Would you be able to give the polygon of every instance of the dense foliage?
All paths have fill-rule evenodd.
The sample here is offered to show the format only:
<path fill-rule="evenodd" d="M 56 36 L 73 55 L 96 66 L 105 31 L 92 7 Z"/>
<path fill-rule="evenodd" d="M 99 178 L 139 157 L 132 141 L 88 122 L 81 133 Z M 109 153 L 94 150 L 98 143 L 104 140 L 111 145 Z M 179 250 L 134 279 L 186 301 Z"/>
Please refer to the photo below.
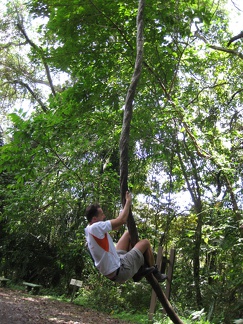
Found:
<path fill-rule="evenodd" d="M 27 4 L 11 0 L 1 14 L 0 33 L 1 113 L 2 119 L 0 175 L 0 271 L 14 281 L 29 280 L 61 292 L 66 291 L 71 278 L 83 279 L 92 299 L 97 296 L 97 305 L 102 304 L 102 293 L 100 288 L 105 286 L 98 277 L 86 252 L 83 233 L 86 222 L 84 215 L 85 208 L 90 202 L 99 201 L 108 217 L 115 217 L 121 207 L 119 195 L 119 139 L 121 131 L 124 101 L 133 70 L 136 50 L 136 25 L 137 1 L 96 1 L 30 0 Z M 134 197 L 133 209 L 140 237 L 149 237 L 156 251 L 162 235 L 165 254 L 174 246 L 177 252 L 171 297 L 171 301 L 181 315 L 189 316 L 195 310 L 204 310 L 201 314 L 214 323 L 231 323 L 232 319 L 243 317 L 243 242 L 242 203 L 243 199 L 242 108 L 243 97 L 242 78 L 242 38 L 233 41 L 224 1 L 203 0 L 197 1 L 174 0 L 156 1 L 146 0 L 144 26 L 144 56 L 143 69 L 135 100 L 130 139 L 129 181 Z M 143 312 L 149 299 L 141 291 L 149 294 L 147 285 L 129 283 L 126 287 L 119 288 L 107 284 L 105 292 L 111 294 L 113 306 L 135 309 L 139 304 Z"/>

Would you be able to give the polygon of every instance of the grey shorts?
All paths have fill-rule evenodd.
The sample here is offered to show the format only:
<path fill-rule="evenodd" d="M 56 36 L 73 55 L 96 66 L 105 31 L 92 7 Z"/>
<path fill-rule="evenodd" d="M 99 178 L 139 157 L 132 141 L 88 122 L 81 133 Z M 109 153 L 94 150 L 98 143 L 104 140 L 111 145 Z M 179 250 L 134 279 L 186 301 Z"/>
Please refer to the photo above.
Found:
<path fill-rule="evenodd" d="M 127 280 L 133 277 L 134 275 L 144 263 L 144 257 L 141 251 L 136 248 L 134 248 L 128 252 L 126 251 L 121 250 L 117 250 L 117 252 L 120 258 L 121 263 L 119 272 L 117 276 L 114 281 L 118 283 L 123 283 Z"/>

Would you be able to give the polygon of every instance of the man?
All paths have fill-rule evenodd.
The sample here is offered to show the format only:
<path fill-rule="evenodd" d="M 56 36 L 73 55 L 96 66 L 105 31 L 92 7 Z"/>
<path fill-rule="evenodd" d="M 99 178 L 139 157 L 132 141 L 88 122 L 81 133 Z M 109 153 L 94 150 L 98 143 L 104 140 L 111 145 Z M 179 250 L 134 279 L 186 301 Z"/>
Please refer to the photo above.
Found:
<path fill-rule="evenodd" d="M 123 283 L 127 280 L 133 277 L 133 281 L 140 281 L 143 277 L 152 272 L 156 279 L 161 282 L 165 280 L 167 276 L 160 273 L 154 261 L 154 257 L 150 243 L 147 239 L 140 240 L 132 249 L 130 243 L 130 236 L 128 232 L 125 232 L 115 246 L 113 241 L 108 232 L 113 230 L 117 230 L 124 224 L 126 224 L 132 200 L 130 192 L 126 192 L 126 202 L 124 208 L 116 219 L 109 220 L 105 221 L 105 216 L 100 206 L 98 205 L 91 205 L 86 210 L 86 216 L 89 223 L 85 229 L 85 235 L 89 250 L 96 266 L 101 273 L 109 279 L 118 283 Z M 146 259 L 148 265 L 144 266 L 144 259 Z"/>

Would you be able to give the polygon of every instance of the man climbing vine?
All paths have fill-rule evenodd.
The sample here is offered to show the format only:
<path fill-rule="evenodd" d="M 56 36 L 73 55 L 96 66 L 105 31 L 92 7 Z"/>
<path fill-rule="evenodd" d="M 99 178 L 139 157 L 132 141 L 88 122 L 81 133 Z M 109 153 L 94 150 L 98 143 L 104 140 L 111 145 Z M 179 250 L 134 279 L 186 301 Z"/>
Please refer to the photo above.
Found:
<path fill-rule="evenodd" d="M 134 71 L 130 85 L 127 94 L 125 104 L 124 114 L 123 119 L 123 124 L 122 131 L 120 139 L 120 178 L 121 196 L 122 204 L 126 205 L 125 194 L 128 188 L 128 159 L 129 145 L 130 127 L 132 118 L 133 108 L 133 102 L 135 97 L 136 89 L 141 73 L 142 69 L 143 59 L 143 17 L 145 5 L 145 0 L 140 0 L 139 2 L 137 18 L 137 53 Z M 174 311 L 155 277 L 150 272 L 146 277 L 149 282 L 156 293 L 159 300 L 166 311 L 171 320 L 175 323 L 181 324 L 183 323 Z M 127 223 L 128 228 L 131 238 L 131 243 L 133 247 L 138 240 L 138 235 L 136 226 L 131 209 L 130 207 Z M 144 260 L 148 263 L 149 264 L 148 260 Z"/>

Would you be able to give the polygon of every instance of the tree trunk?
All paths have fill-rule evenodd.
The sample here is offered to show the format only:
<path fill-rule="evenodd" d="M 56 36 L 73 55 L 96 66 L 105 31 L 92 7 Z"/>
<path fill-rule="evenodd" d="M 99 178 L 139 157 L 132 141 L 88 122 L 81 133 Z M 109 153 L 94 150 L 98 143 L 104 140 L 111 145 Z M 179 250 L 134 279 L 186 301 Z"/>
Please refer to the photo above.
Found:
<path fill-rule="evenodd" d="M 197 216 L 197 224 L 195 233 L 194 238 L 194 242 L 193 263 L 193 269 L 195 286 L 196 298 L 198 308 L 202 308 L 202 298 L 200 286 L 200 252 L 201 248 L 202 232 L 203 219 L 202 208 L 201 202 L 199 197 L 199 202 L 194 205 Z"/>
<path fill-rule="evenodd" d="M 119 146 L 120 150 L 120 186 L 121 200 L 124 207 L 125 201 L 125 194 L 128 189 L 128 171 L 129 147 L 130 127 L 132 118 L 133 106 L 133 101 L 135 96 L 136 88 L 138 83 L 142 68 L 143 50 L 143 13 L 145 4 L 144 0 L 140 0 L 139 5 L 137 19 L 137 54 L 133 76 L 127 94 L 125 105 L 123 121 L 123 125 L 121 134 Z M 158 282 L 151 273 L 146 278 L 151 285 L 155 292 L 162 305 L 170 318 L 173 322 L 179 324 L 184 324 L 183 323 L 174 311 L 165 295 L 164 294 Z M 138 240 L 138 235 L 136 225 L 131 210 L 130 210 L 127 224 L 129 232 L 131 236 L 132 246 L 134 246 Z"/>
<path fill-rule="evenodd" d="M 200 254 L 202 235 L 203 216 L 202 209 L 203 211 L 200 190 L 200 180 L 194 160 L 185 142 L 184 143 L 184 149 L 189 157 L 193 168 L 194 185 L 191 185 L 189 179 L 183 160 L 181 156 L 180 149 L 178 142 L 176 142 L 177 148 L 177 153 L 185 181 L 186 181 L 187 187 L 194 205 L 194 209 L 197 215 L 197 225 L 195 231 L 194 237 L 193 256 L 193 275 L 195 284 L 195 288 L 196 298 L 198 308 L 202 308 L 202 298 L 200 286 Z"/>

